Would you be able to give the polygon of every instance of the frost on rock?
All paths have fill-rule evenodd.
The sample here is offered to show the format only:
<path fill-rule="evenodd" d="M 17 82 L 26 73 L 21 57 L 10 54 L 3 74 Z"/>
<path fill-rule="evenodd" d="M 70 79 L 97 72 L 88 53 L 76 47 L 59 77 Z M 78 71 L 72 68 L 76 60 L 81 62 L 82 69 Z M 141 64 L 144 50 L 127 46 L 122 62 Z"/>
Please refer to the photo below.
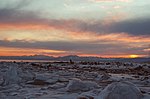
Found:
<path fill-rule="evenodd" d="M 133 84 L 129 82 L 116 82 L 114 83 L 113 83 L 109 85 L 100 93 L 96 99 L 141 99 L 143 95 L 142 94 L 138 88 Z"/>
<path fill-rule="evenodd" d="M 66 88 L 67 90 L 67 91 L 71 92 L 80 91 L 86 91 L 90 90 L 94 88 L 98 88 L 98 87 L 97 83 L 89 81 L 82 81 L 79 79 L 73 79 L 69 81 L 69 83 Z"/>

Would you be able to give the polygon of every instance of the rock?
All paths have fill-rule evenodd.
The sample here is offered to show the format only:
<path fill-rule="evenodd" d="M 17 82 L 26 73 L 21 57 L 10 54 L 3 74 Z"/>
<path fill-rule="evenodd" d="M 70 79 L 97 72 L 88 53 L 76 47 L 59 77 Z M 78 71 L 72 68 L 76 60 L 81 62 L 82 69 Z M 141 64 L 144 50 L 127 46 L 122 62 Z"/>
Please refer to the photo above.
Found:
<path fill-rule="evenodd" d="M 141 99 L 143 96 L 139 89 L 133 84 L 129 82 L 117 82 L 113 83 L 109 85 L 100 93 L 96 99 Z"/>
<path fill-rule="evenodd" d="M 78 91 L 86 91 L 90 90 L 94 88 L 98 88 L 98 87 L 97 83 L 89 81 L 82 81 L 79 79 L 73 79 L 69 81 L 69 83 L 66 88 L 67 90 L 67 91 L 71 92 Z"/>

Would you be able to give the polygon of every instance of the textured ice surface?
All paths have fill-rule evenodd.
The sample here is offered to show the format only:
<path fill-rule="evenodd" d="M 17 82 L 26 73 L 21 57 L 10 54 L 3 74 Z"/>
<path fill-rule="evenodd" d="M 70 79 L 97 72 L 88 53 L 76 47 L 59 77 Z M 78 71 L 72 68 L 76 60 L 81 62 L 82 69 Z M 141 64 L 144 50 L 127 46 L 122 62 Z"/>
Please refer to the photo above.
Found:
<path fill-rule="evenodd" d="M 109 65 L 106 65 L 106 63 L 102 63 L 101 65 L 84 65 L 79 63 L 72 65 L 67 63 L 23 63 L 1 62 L 0 65 L 0 99 L 150 99 L 150 71 L 149 73 L 150 68 L 149 64 L 135 64 L 137 66 L 125 66 L 124 67 L 123 62 L 121 66 L 111 65 L 112 63 Z M 50 64 L 50 67 L 45 69 L 43 66 L 48 65 Z M 144 67 L 140 67 L 140 66 L 144 65 Z"/>

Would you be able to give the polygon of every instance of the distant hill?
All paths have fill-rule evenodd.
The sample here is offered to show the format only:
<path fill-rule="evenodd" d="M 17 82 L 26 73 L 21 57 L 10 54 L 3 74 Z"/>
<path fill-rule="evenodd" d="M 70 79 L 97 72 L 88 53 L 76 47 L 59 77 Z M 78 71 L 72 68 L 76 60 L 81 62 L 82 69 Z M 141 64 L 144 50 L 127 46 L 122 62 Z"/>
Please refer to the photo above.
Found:
<path fill-rule="evenodd" d="M 30 56 L 0 56 L 0 59 L 11 60 L 46 60 L 61 61 L 71 61 L 69 60 L 76 61 L 85 61 L 90 62 L 90 61 L 94 62 L 101 61 L 112 62 L 112 61 L 127 62 L 149 62 L 150 64 L 150 57 L 148 58 L 109 58 L 93 57 L 83 57 L 75 55 L 71 55 L 59 57 L 48 56 L 42 55 L 32 55 Z"/>
<path fill-rule="evenodd" d="M 32 55 L 30 56 L 0 56 L 0 59 L 4 59 L 13 60 L 50 60 L 55 58 L 52 56 L 38 55 Z"/>
<path fill-rule="evenodd" d="M 97 61 L 103 58 L 99 57 L 82 57 L 75 55 L 68 55 L 70 56 L 57 57 L 56 60 L 63 61 L 67 61 L 71 60 L 76 61 Z"/>

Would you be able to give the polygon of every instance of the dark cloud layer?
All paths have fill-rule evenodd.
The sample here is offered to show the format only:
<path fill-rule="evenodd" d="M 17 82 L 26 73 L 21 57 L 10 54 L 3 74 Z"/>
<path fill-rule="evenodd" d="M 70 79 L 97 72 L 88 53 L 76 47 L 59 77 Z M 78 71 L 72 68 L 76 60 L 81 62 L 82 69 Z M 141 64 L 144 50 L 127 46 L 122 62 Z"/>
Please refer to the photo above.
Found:
<path fill-rule="evenodd" d="M 0 11 L 0 24 L 12 24 L 10 25 L 16 24 L 20 24 L 24 23 L 29 24 L 36 24 L 47 25 L 51 27 L 54 27 L 60 29 L 64 29 L 69 31 L 84 32 L 102 33 L 118 33 L 123 32 L 128 33 L 132 35 L 150 35 L 150 18 L 140 19 L 127 20 L 118 22 L 114 22 L 108 26 L 104 25 L 102 21 L 93 21 L 95 22 L 89 21 L 84 21 L 75 19 L 75 20 L 70 19 L 66 20 L 60 19 L 61 20 L 48 19 L 40 17 L 41 14 L 38 12 L 32 12 L 21 10 L 20 10 L 22 6 L 24 6 L 28 4 L 29 3 L 24 3 L 23 1 L 21 2 L 20 2 L 13 7 L 1 8 Z"/>
<path fill-rule="evenodd" d="M 142 49 L 145 49 L 145 47 L 138 47 L 128 48 L 130 47 L 126 44 L 102 44 L 104 43 L 98 44 L 94 44 L 90 42 L 63 42 L 59 41 L 55 42 L 57 41 L 49 42 L 51 41 L 47 42 L 35 42 L 19 41 L 21 40 L 15 41 L 10 41 L 0 40 L 0 46 L 3 47 L 21 48 L 28 48 L 41 49 L 54 50 L 58 50 L 62 51 L 63 50 L 69 52 L 73 52 L 71 51 L 78 53 L 78 52 L 86 54 L 96 54 L 100 55 L 103 54 L 107 55 L 124 54 L 137 54 L 141 55 L 146 53 L 142 51 L 144 50 Z"/>
<path fill-rule="evenodd" d="M 124 32 L 135 35 L 150 35 L 150 19 L 144 18 L 146 19 L 141 19 L 129 20 L 121 22 L 116 23 L 110 27 L 110 32 Z"/>
<path fill-rule="evenodd" d="M 21 8 L 23 8 L 25 6 L 29 5 L 31 1 L 29 0 L 21 0 L 18 2 L 14 2 L 14 4 L 9 4 L 5 6 L 7 7 L 1 8 L 0 9 L 0 24 L 13 24 L 11 25 L 16 24 L 29 23 L 29 24 L 33 23 L 37 23 L 42 22 L 42 23 L 46 21 L 46 20 L 42 18 L 39 16 L 41 14 L 37 12 L 35 12 L 22 10 Z"/>
<path fill-rule="evenodd" d="M 13 24 L 11 25 L 15 24 L 30 23 L 28 24 L 34 23 L 38 23 L 43 22 L 41 23 L 45 22 L 45 19 L 43 19 L 36 15 L 36 12 L 31 12 L 23 11 L 15 9 L 11 9 L 3 8 L 4 9 L 0 9 L 0 23 L 3 24 Z"/>

